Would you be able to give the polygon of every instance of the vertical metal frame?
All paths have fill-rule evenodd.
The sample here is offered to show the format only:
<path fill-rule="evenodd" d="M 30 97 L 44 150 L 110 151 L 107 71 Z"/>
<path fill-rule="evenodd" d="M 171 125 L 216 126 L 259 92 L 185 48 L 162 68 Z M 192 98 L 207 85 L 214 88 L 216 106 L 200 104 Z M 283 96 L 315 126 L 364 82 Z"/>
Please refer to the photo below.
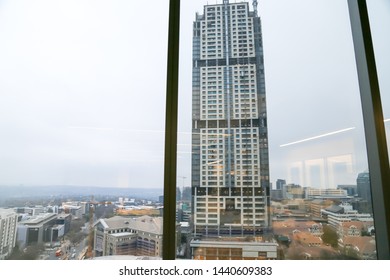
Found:
<path fill-rule="evenodd" d="M 167 64 L 166 102 L 165 140 L 164 161 L 164 204 L 163 227 L 163 234 L 162 255 L 164 260 L 174 260 L 176 256 L 176 200 L 177 154 L 177 133 L 178 111 L 178 81 L 179 59 L 179 34 L 180 12 L 180 0 L 170 0 L 169 9 L 168 53 Z"/>
<path fill-rule="evenodd" d="M 377 253 L 378 259 L 390 259 L 390 172 L 388 151 L 386 141 L 386 136 L 383 113 L 373 47 L 369 22 L 366 0 L 348 0 L 349 9 L 353 40 L 355 51 L 361 99 L 366 140 L 371 187 L 373 211 L 374 211 L 374 220 L 376 235 Z"/>

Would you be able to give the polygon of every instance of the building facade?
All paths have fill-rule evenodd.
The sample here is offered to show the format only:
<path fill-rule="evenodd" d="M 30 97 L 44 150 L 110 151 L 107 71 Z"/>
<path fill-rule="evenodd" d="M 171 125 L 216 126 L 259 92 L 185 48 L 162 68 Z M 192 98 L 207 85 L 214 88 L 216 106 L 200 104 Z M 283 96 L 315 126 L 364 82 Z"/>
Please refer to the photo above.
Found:
<path fill-rule="evenodd" d="M 97 257 L 101 256 L 120 255 L 150 256 L 155 257 L 162 257 L 162 217 L 157 217 L 143 216 L 135 218 L 131 218 L 118 216 L 115 216 L 109 219 L 101 219 L 95 224 L 94 243 L 94 255 Z"/>
<path fill-rule="evenodd" d="M 309 187 L 305 189 L 305 198 L 310 199 L 336 199 L 345 200 L 351 197 L 348 196 L 348 195 L 346 190 L 342 189 L 336 189 L 326 188 L 324 189 L 312 188 Z"/>
<path fill-rule="evenodd" d="M 194 228 L 194 233 L 199 236 L 244 235 L 252 235 L 261 234 L 269 225 L 269 171 L 266 105 L 261 23 L 255 7 L 251 12 L 248 2 L 230 3 L 224 0 L 222 4 L 205 5 L 203 15 L 197 14 L 193 26 L 193 87 L 192 130 L 192 177 Z"/>
<path fill-rule="evenodd" d="M 286 184 L 286 180 L 282 179 L 277 179 L 276 184 L 276 190 L 282 190 L 283 188 Z"/>
<path fill-rule="evenodd" d="M 17 214 L 11 209 L 0 209 L 0 260 L 7 258 L 11 253 L 16 244 L 17 222 Z"/>
<path fill-rule="evenodd" d="M 60 215 L 53 213 L 42 213 L 27 220 L 19 222 L 17 226 L 17 241 L 19 244 L 19 246 L 23 248 L 30 245 L 48 242 L 56 242 L 70 230 L 71 215 L 67 214 L 60 214 Z"/>
<path fill-rule="evenodd" d="M 234 238 L 232 241 L 227 238 L 223 239 L 219 238 L 218 240 L 195 240 L 191 241 L 191 245 L 192 259 L 199 260 L 272 260 L 277 259 L 277 254 L 278 244 L 275 242 L 264 242 L 255 238 L 253 240 Z"/>
<path fill-rule="evenodd" d="M 371 201 L 370 181 L 369 173 L 367 172 L 361 172 L 363 173 L 359 173 L 357 179 L 356 178 L 357 186 L 357 192 L 359 197 L 365 200 L 370 201 Z"/>
<path fill-rule="evenodd" d="M 342 223 L 354 221 L 358 221 L 367 222 L 373 223 L 373 218 L 371 214 L 367 213 L 360 213 L 357 211 L 352 209 L 352 206 L 348 204 L 343 204 L 339 206 L 334 205 L 321 210 L 322 217 L 326 219 L 329 225 L 333 226 L 336 229 L 342 225 Z"/>

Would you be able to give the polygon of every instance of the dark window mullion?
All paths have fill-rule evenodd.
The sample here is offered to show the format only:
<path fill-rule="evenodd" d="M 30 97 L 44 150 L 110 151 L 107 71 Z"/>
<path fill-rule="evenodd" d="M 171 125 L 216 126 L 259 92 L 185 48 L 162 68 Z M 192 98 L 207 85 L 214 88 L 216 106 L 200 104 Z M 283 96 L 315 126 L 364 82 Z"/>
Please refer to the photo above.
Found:
<path fill-rule="evenodd" d="M 355 53 L 356 59 L 364 123 L 366 140 L 369 170 L 372 196 L 372 203 L 374 214 L 374 220 L 376 235 L 377 253 L 378 259 L 390 259 L 390 175 L 389 160 L 380 93 L 370 28 L 366 2 L 365 0 L 348 0 L 349 9 Z"/>
<path fill-rule="evenodd" d="M 177 140 L 178 103 L 178 84 L 179 52 L 179 33 L 180 11 L 180 0 L 170 0 L 169 13 L 168 47 L 167 76 L 166 99 L 166 112 L 165 135 L 164 166 L 164 204 L 163 227 L 163 250 L 162 254 L 164 260 L 175 260 L 176 254 L 176 186 Z"/>

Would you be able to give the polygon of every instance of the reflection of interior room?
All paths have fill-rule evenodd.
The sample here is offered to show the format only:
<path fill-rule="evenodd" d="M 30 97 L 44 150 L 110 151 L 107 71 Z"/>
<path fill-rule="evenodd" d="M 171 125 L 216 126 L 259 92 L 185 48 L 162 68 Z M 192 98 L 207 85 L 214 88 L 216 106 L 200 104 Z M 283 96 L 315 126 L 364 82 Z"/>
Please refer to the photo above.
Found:
<path fill-rule="evenodd" d="M 347 131 L 334 135 L 327 136 L 320 139 L 313 139 L 308 141 L 296 143 L 292 145 L 281 147 L 284 151 L 284 160 L 287 177 L 287 183 L 299 184 L 303 187 L 309 187 L 325 189 L 326 188 L 337 188 L 338 185 L 347 184 L 352 184 L 356 183 L 356 178 L 358 173 L 364 171 L 366 168 L 365 164 L 366 160 L 364 155 L 365 151 L 364 147 L 358 147 L 355 134 L 354 130 Z"/>

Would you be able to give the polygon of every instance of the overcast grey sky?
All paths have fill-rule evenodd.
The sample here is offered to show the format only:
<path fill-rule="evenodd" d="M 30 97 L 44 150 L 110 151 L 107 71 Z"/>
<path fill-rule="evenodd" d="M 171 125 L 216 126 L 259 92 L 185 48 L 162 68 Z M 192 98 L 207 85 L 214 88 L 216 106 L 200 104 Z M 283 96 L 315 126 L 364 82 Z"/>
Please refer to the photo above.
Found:
<path fill-rule="evenodd" d="M 0 184 L 62 184 L 134 187 L 160 187 L 162 175 L 165 83 L 168 1 L 150 1 L 146 4 L 141 1 L 79 1 L 28 0 L 24 1 L 0 1 L 0 90 L 1 94 L 0 115 L 1 146 L 0 151 Z"/>
<path fill-rule="evenodd" d="M 69 0 L 65 1 L 43 0 L 0 1 L 0 185 L 39 184 L 44 185 L 59 184 L 125 187 L 163 187 L 163 142 L 167 39 L 168 0 L 135 1 L 131 0 Z M 357 173 L 367 168 L 365 156 L 357 77 L 346 1 L 332 0 L 313 1 L 309 0 L 260 0 L 258 8 L 262 20 L 269 127 L 271 181 L 281 178 L 304 184 L 325 184 L 333 187 L 338 183 L 353 183 Z M 181 0 L 180 96 L 179 143 L 178 150 L 178 184 L 190 185 L 190 168 L 192 23 L 196 12 L 203 13 L 203 4 L 219 3 L 223 1 Z M 389 73 L 389 39 L 378 42 L 383 56 L 380 73 Z M 390 10 L 388 1 L 375 1 L 376 10 L 389 18 Z M 323 137 L 285 146 L 280 146 L 317 136 Z M 382 88 L 389 92 L 390 85 L 382 78 Z M 390 118 L 389 98 L 384 108 Z M 320 179 L 314 179 L 313 171 Z"/>

